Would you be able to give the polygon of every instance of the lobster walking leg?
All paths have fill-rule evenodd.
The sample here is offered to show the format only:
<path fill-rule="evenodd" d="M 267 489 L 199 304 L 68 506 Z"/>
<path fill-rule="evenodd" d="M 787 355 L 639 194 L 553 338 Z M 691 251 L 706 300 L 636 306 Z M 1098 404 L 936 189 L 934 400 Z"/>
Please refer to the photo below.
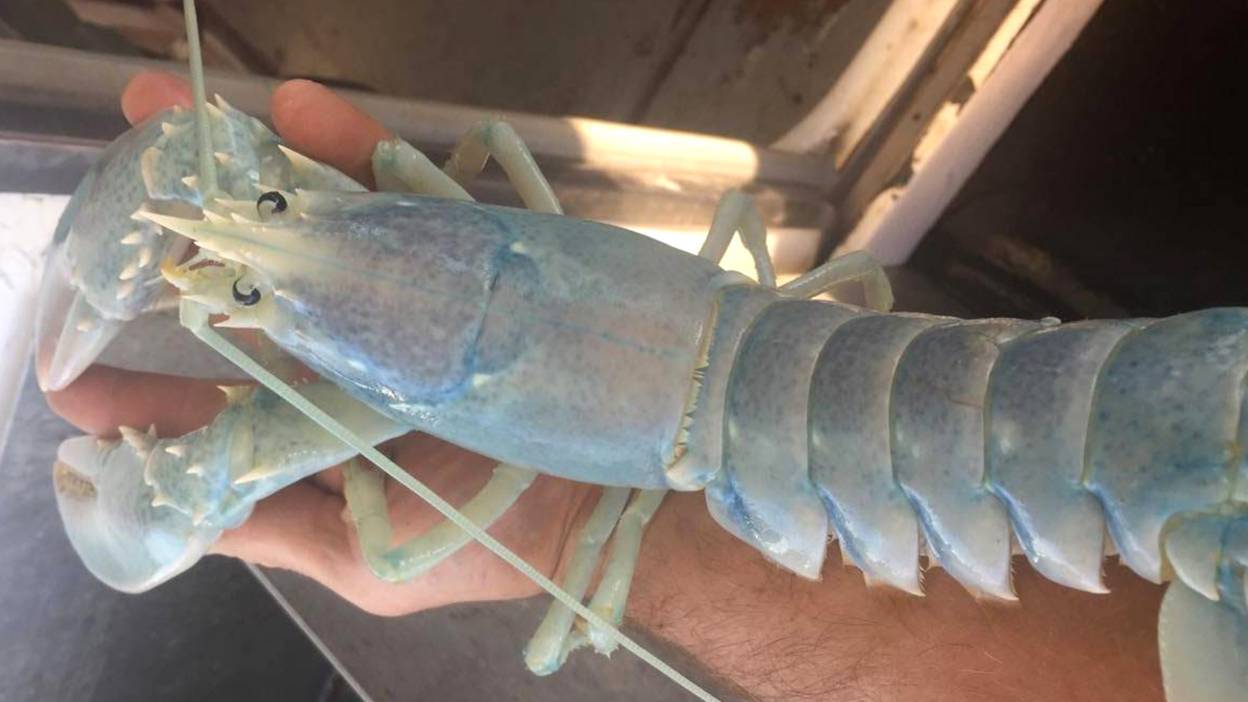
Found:
<path fill-rule="evenodd" d="M 856 251 L 832 259 L 779 288 L 785 294 L 801 298 L 811 298 L 845 282 L 858 281 L 862 282 L 866 306 L 871 309 L 883 312 L 891 310 L 894 300 L 890 283 L 882 266 L 865 251 Z"/>
<path fill-rule="evenodd" d="M 497 160 L 526 206 L 535 211 L 562 215 L 562 209 L 549 184 L 523 141 L 507 123 L 496 120 L 485 120 L 468 131 L 453 150 L 444 169 L 439 169 L 421 152 L 400 138 L 378 142 L 372 157 L 372 167 L 379 189 L 390 191 L 407 191 L 460 200 L 474 200 L 463 187 L 480 173 L 491 156 Z"/>
<path fill-rule="evenodd" d="M 401 582 L 417 577 L 435 566 L 472 541 L 468 534 L 450 522 L 443 521 L 427 531 L 398 546 L 391 546 L 392 532 L 385 496 L 383 474 L 360 464 L 353 458 L 344 468 L 344 494 L 366 563 L 376 576 L 389 582 Z M 533 470 L 505 464 L 498 464 L 486 485 L 459 509 L 467 518 L 483 528 L 487 528 L 506 512 L 537 475 Z"/>
<path fill-rule="evenodd" d="M 554 214 L 562 214 L 563 210 L 549 184 L 524 142 L 508 123 L 496 119 L 486 119 L 473 126 L 464 136 L 454 149 L 443 170 L 457 183 L 464 184 L 479 174 L 491 156 L 499 163 L 527 208 L 535 211 Z"/>
<path fill-rule="evenodd" d="M 644 530 L 667 494 L 667 490 L 638 490 L 617 525 L 611 546 L 611 551 L 601 580 L 590 604 L 590 609 L 617 627 L 621 624 L 640 547 L 641 538 Z M 609 633 L 596 626 L 589 625 L 588 637 L 596 651 L 604 655 L 610 654 L 618 645 Z"/>
<path fill-rule="evenodd" d="M 757 268 L 758 282 L 765 287 L 774 288 L 776 284 L 774 269 L 766 244 L 766 230 L 754 201 L 748 195 L 736 190 L 730 190 L 722 196 L 717 206 L 710 228 L 698 255 L 716 263 L 722 259 L 735 233 L 739 232 L 743 243 L 751 255 Z"/>
<path fill-rule="evenodd" d="M 474 199 L 460 185 L 441 171 L 421 152 L 403 140 L 397 139 L 378 142 L 371 157 L 371 164 L 377 187 L 384 191 L 407 191 L 458 200 L 470 200 Z"/>
<path fill-rule="evenodd" d="M 614 515 L 608 525 L 604 515 L 592 530 L 588 524 L 578 537 L 577 550 L 571 562 L 563 585 L 568 592 L 582 597 L 587 590 L 589 577 L 606 538 L 611 532 L 609 527 L 614 526 L 611 549 L 603 574 L 590 604 L 590 609 L 617 628 L 621 625 L 644 530 L 663 500 L 667 490 L 638 490 L 621 517 L 622 502 L 616 507 L 616 500 L 630 492 L 622 488 L 612 488 L 604 492 L 590 520 L 592 524 L 601 512 Z M 571 652 L 590 643 L 599 654 L 609 655 L 618 645 L 604 628 L 580 621 L 574 623 L 586 633 L 573 633 L 573 612 L 554 602 L 526 650 L 526 663 L 532 672 L 543 675 L 556 671 Z M 599 528 L 608 529 L 601 534 Z"/>
<path fill-rule="evenodd" d="M 629 488 L 613 487 L 605 489 L 590 517 L 580 533 L 574 554 L 568 565 L 562 586 L 572 596 L 580 599 L 584 597 L 601 551 L 619 519 L 631 492 Z M 556 602 L 551 606 L 536 632 L 525 648 L 525 663 L 531 672 L 545 676 L 558 670 L 571 652 L 588 641 L 584 637 L 570 635 L 576 616 L 574 612 Z"/>

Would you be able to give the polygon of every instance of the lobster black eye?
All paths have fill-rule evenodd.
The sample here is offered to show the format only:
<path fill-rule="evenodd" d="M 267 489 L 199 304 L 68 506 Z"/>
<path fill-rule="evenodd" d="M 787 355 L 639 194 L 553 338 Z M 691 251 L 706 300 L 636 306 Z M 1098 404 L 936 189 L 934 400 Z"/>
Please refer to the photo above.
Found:
<path fill-rule="evenodd" d="M 232 285 L 232 293 L 235 301 L 244 306 L 252 306 L 256 304 L 260 301 L 261 295 L 258 289 L 253 287 L 248 293 L 239 292 L 237 279 Z"/>
<path fill-rule="evenodd" d="M 287 209 L 288 204 L 284 196 L 279 191 L 269 191 L 260 195 L 256 202 L 257 211 L 262 214 L 266 214 L 262 207 L 263 203 L 268 203 L 272 204 L 272 209 L 268 212 L 273 213 L 279 213 L 283 212 Z"/>

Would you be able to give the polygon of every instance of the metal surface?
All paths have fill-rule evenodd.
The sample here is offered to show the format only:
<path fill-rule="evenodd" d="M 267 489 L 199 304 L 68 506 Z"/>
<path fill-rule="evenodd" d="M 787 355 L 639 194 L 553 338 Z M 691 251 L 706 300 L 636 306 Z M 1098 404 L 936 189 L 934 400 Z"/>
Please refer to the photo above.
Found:
<path fill-rule="evenodd" d="M 900 193 L 880 200 L 884 211 L 874 219 L 864 219 L 838 248 L 837 253 L 866 249 L 884 265 L 899 265 L 907 260 L 996 142 L 1052 69 L 1071 47 L 1100 5 L 1102 0 L 1079 0 L 1043 3 L 988 79 L 963 107 L 955 124 L 927 157 L 914 162 L 915 173 Z"/>

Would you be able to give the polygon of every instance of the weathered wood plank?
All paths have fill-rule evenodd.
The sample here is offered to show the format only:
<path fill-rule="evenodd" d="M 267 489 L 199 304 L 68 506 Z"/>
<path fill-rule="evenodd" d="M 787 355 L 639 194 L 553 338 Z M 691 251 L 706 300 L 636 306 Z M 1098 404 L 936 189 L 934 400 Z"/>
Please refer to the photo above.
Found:
<path fill-rule="evenodd" d="M 558 115 L 582 115 L 627 121 L 695 23 L 704 0 L 642 0 L 626 3 L 555 0 L 539 3 L 519 3 L 502 0 L 467 3 L 440 1 L 377 0 L 345 11 L 339 0 L 275 0 L 251 3 L 200 0 L 241 35 L 249 38 L 283 76 L 309 76 L 362 85 L 383 93 Z"/>
<path fill-rule="evenodd" d="M 656 126 L 709 132 L 742 138 L 757 143 L 769 143 L 784 134 L 830 90 L 891 4 L 888 0 L 745 0 L 738 2 L 713 2 L 642 116 L 642 122 Z"/>

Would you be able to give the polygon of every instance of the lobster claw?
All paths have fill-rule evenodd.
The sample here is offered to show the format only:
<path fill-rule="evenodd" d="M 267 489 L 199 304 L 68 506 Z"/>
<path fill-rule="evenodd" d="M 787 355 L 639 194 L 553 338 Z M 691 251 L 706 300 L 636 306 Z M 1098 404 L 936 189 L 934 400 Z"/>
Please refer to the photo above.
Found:
<path fill-rule="evenodd" d="M 79 376 L 104 350 L 117 335 L 124 325 L 123 321 L 104 317 L 71 282 L 64 241 L 54 244 L 49 256 L 40 291 L 36 323 L 36 368 L 39 385 L 45 392 L 63 389 Z"/>
<path fill-rule="evenodd" d="M 78 556 L 93 575 L 112 588 L 129 593 L 141 592 L 161 584 L 192 566 L 219 536 L 221 529 L 205 525 L 195 526 L 189 517 L 169 507 L 160 505 L 152 488 L 144 480 L 144 469 L 149 455 L 142 448 L 129 442 L 109 442 L 90 437 L 77 437 L 63 442 L 59 448 L 54 470 L 55 494 L 65 530 Z"/>

